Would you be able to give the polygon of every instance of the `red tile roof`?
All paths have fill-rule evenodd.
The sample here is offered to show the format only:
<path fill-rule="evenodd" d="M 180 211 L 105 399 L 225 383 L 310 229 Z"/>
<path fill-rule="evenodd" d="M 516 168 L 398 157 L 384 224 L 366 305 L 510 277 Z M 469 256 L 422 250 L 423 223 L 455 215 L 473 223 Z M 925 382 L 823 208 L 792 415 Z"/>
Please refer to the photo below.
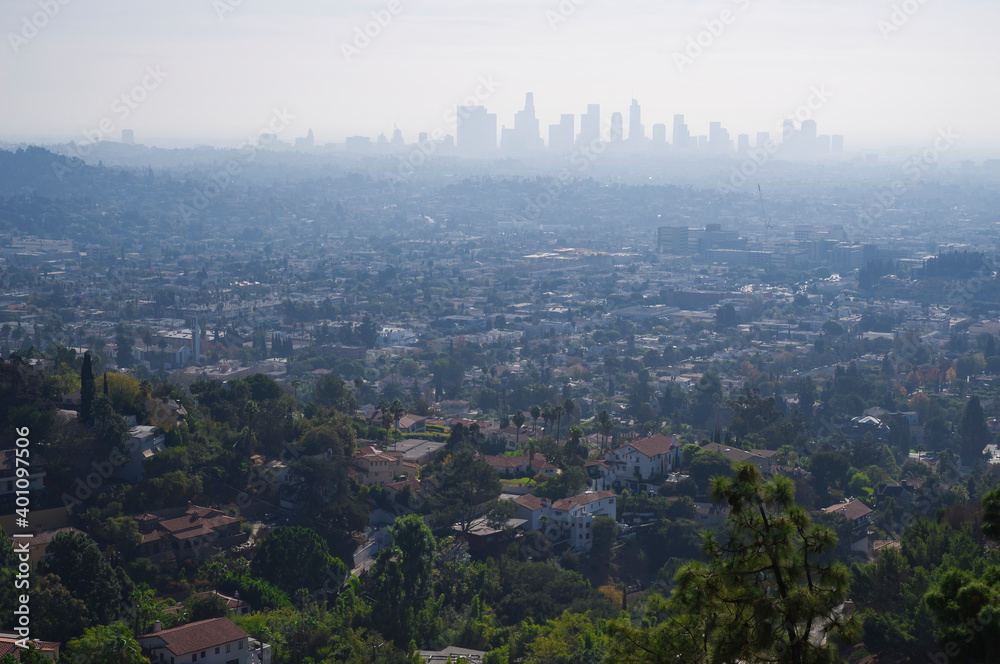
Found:
<path fill-rule="evenodd" d="M 608 498 L 612 497 L 616 495 L 613 491 L 602 491 L 598 492 L 591 492 L 585 493 L 559 500 L 552 504 L 553 509 L 561 511 L 568 511 L 578 506 L 582 506 Z"/>
<path fill-rule="evenodd" d="M 661 434 L 657 434 L 652 436 L 631 441 L 626 444 L 631 446 L 644 455 L 651 458 L 659 455 L 666 454 L 676 447 L 679 447 L 679 443 L 676 443 L 673 436 L 665 436 Z"/>
<path fill-rule="evenodd" d="M 852 500 L 845 503 L 833 505 L 822 510 L 827 513 L 839 513 L 853 521 L 872 513 L 873 511 L 864 504 L 856 500 Z"/>
<path fill-rule="evenodd" d="M 543 508 L 542 499 L 532 494 L 519 495 L 513 499 L 513 502 L 531 511 L 537 511 Z"/>
<path fill-rule="evenodd" d="M 147 642 L 145 647 L 165 647 L 176 656 L 180 656 L 246 638 L 248 634 L 237 626 L 229 619 L 224 617 L 199 621 L 178 627 L 144 635 L 139 638 L 143 640 L 160 639 L 164 645 L 160 646 Z"/>

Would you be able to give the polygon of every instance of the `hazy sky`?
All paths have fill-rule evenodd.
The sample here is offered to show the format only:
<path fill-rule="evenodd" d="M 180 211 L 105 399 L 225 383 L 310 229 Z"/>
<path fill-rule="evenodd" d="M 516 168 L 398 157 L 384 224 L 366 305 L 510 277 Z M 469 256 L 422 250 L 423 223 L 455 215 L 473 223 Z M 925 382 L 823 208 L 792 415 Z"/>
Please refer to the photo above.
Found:
<path fill-rule="evenodd" d="M 67 139 L 107 132 L 116 141 L 122 128 L 135 129 L 138 143 L 168 137 L 233 144 L 266 128 L 278 108 L 295 116 L 279 136 L 288 141 L 312 128 L 318 143 L 343 141 L 345 135 L 390 135 L 396 124 L 410 143 L 419 131 L 454 133 L 453 107 L 474 94 L 509 127 L 527 92 L 533 90 L 544 137 L 561 112 L 581 114 L 589 103 L 600 103 L 605 127 L 613 111 L 622 111 L 627 126 L 630 99 L 641 102 L 647 136 L 655 122 L 671 125 L 674 113 L 684 113 L 692 134 L 708 134 L 708 122 L 718 119 L 733 135 L 774 129 L 820 89 L 828 99 L 812 98 L 814 110 L 799 109 L 817 121 L 820 133 L 845 134 L 848 146 L 930 145 L 937 129 L 950 126 L 967 148 L 1000 144 L 996 110 L 1000 86 L 1000 2 L 985 0 L 718 0 L 703 2 L 671 0 L 314 0 L 3 0 L 0 4 L 0 138 L 12 140 Z M 367 44 L 355 41 L 357 29 L 376 31 L 372 12 L 392 17 Z M 690 38 L 706 45 L 683 62 Z M 345 58 L 344 45 L 363 46 Z"/>

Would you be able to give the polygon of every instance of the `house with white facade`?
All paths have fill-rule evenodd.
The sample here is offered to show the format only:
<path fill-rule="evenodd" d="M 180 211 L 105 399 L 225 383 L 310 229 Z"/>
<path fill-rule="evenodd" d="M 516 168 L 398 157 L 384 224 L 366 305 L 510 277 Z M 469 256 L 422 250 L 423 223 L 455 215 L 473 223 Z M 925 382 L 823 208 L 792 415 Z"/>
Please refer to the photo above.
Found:
<path fill-rule="evenodd" d="M 553 502 L 531 494 L 506 497 L 516 503 L 515 518 L 525 521 L 524 527 L 531 530 L 544 530 L 554 539 L 561 540 L 567 537 L 573 549 L 582 552 L 589 551 L 592 545 L 592 531 L 594 517 L 603 515 L 616 520 L 617 496 L 613 491 L 587 491 L 580 494 Z"/>
<path fill-rule="evenodd" d="M 165 436 L 158 426 L 133 426 L 129 433 L 126 455 L 127 460 L 118 470 L 118 475 L 127 481 L 134 483 L 141 481 L 144 475 L 143 462 L 156 454 L 165 450 Z"/>
<path fill-rule="evenodd" d="M 227 618 L 222 617 L 194 622 L 167 630 L 161 630 L 159 621 L 155 624 L 153 632 L 140 636 L 138 640 L 143 651 L 152 664 L 270 664 L 270 645 L 252 642 L 248 634 Z"/>
<path fill-rule="evenodd" d="M 613 481 L 620 482 L 631 480 L 640 480 L 647 481 L 654 477 L 667 474 L 680 467 L 680 458 L 681 444 L 677 435 L 668 436 L 657 434 L 649 437 L 632 440 L 609 453 L 606 458 L 615 476 Z"/>

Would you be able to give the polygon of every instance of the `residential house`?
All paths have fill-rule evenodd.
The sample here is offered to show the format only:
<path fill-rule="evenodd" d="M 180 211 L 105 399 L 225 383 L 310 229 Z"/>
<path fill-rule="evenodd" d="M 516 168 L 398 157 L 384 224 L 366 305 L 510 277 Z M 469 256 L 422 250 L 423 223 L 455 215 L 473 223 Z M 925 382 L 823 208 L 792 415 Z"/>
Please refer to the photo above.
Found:
<path fill-rule="evenodd" d="M 851 550 L 862 553 L 867 554 L 868 550 L 868 529 L 873 511 L 866 505 L 857 500 L 852 499 L 844 503 L 833 505 L 822 510 L 829 514 L 840 514 L 849 520 L 852 525 L 852 541 Z"/>
<path fill-rule="evenodd" d="M 22 638 L 16 633 L 4 632 L 0 632 L 0 658 L 10 655 L 19 660 L 23 648 L 16 645 L 16 642 Z M 29 640 L 34 646 L 36 651 L 48 660 L 55 661 L 59 660 L 59 654 L 60 642 L 43 641 L 36 639 Z"/>
<path fill-rule="evenodd" d="M 571 546 L 577 551 L 589 551 L 592 545 L 592 529 L 594 517 L 604 515 L 616 520 L 617 496 L 613 491 L 603 491 L 599 492 L 587 491 L 587 492 L 553 502 L 547 511 L 552 523 L 569 535 Z"/>
<path fill-rule="evenodd" d="M 18 489 L 17 482 L 17 454 L 16 449 L 28 449 L 26 448 L 14 448 L 0 451 L 0 496 L 12 494 Z M 42 455 L 33 450 L 26 458 L 22 457 L 21 463 L 27 463 L 26 468 L 28 473 L 27 477 L 21 479 L 27 480 L 27 486 L 23 486 L 23 481 L 20 489 L 38 490 L 43 488 L 47 465 Z"/>
<path fill-rule="evenodd" d="M 62 527 L 57 529 L 43 530 L 36 533 L 29 537 L 20 537 L 14 542 L 15 546 L 20 547 L 27 546 L 29 558 L 28 561 L 32 571 L 36 569 L 39 562 L 48 557 L 47 548 L 50 543 L 61 533 L 68 533 L 80 535 L 89 538 L 89 535 L 73 527 Z"/>
<path fill-rule="evenodd" d="M 383 452 L 372 446 L 367 446 L 355 453 L 354 462 L 356 472 L 355 479 L 359 484 L 387 486 L 394 483 L 401 477 L 411 478 L 416 476 L 416 465 L 402 461 L 403 454 L 399 452 Z"/>
<path fill-rule="evenodd" d="M 141 648 L 152 664 L 185 664 L 189 663 L 218 664 L 270 664 L 270 645 L 256 643 L 259 647 L 254 649 L 248 634 L 226 617 L 198 621 L 163 631 L 158 621 L 153 631 L 138 638 Z"/>
<path fill-rule="evenodd" d="M 128 482 L 136 483 L 142 480 L 144 472 L 143 462 L 156 454 L 165 450 L 165 435 L 157 426 L 144 426 L 140 425 L 132 428 L 129 433 L 129 438 L 127 442 L 127 455 L 125 463 L 118 468 L 117 474 Z"/>
<path fill-rule="evenodd" d="M 132 516 L 138 523 L 141 536 L 140 555 L 149 558 L 161 565 L 173 565 L 179 560 L 191 558 L 204 559 L 247 541 L 248 536 L 241 533 L 239 525 L 243 518 L 230 516 L 216 509 L 198 506 L 188 503 L 186 507 L 166 509 Z"/>
<path fill-rule="evenodd" d="M 777 452 L 773 450 L 750 449 L 749 451 L 738 448 L 717 443 L 712 443 L 701 448 L 708 451 L 716 452 L 737 463 L 744 463 L 749 462 L 756 466 L 763 476 L 769 475 L 776 466 L 776 460 Z"/>
<path fill-rule="evenodd" d="M 609 453 L 606 459 L 615 475 L 615 481 L 641 480 L 648 481 L 654 477 L 664 475 L 679 467 L 681 446 L 678 435 L 668 436 L 658 434 L 648 437 L 631 440 Z"/>
<path fill-rule="evenodd" d="M 400 419 L 398 423 L 397 429 L 404 433 L 419 433 L 426 432 L 426 427 L 427 417 L 411 414 L 405 414 Z"/>

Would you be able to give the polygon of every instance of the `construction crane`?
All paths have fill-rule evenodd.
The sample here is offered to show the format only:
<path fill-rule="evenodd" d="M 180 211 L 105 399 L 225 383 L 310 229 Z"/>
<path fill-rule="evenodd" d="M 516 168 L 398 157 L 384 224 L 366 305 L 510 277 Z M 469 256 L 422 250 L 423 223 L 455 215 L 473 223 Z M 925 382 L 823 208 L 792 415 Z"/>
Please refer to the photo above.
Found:
<path fill-rule="evenodd" d="M 764 227 L 764 244 L 767 245 L 769 241 L 769 231 L 773 226 L 770 217 L 766 216 L 764 205 L 764 201 L 760 185 L 758 183 L 758 191 L 761 208 L 761 217 Z"/>

